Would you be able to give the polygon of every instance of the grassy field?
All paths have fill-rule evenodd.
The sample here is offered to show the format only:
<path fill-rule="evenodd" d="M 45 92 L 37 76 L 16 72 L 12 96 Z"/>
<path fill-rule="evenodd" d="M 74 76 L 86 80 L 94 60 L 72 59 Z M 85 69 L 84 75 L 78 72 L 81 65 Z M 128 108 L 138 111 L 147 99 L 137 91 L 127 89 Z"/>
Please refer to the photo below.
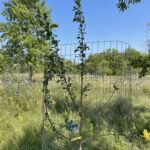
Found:
<path fill-rule="evenodd" d="M 150 130 L 150 77 L 148 76 L 142 79 L 135 76 L 132 77 L 132 84 L 130 84 L 130 78 L 123 76 L 93 76 L 87 75 L 85 78 L 85 84 L 89 83 L 90 90 L 84 98 L 84 114 L 85 118 L 84 129 L 84 137 L 85 141 L 84 144 L 85 150 L 130 150 L 133 146 L 135 150 L 149 150 L 150 146 L 150 142 L 145 140 L 143 137 L 143 133 L 144 129 Z M 34 77 L 35 82 L 32 83 L 32 87 L 27 81 L 27 74 L 15 74 L 13 75 L 2 75 L 0 78 L 0 150 L 42 150 L 41 142 L 42 136 L 41 128 L 42 120 L 42 74 L 35 74 Z M 53 107 L 51 113 L 52 119 L 63 134 L 68 134 L 64 127 L 60 127 L 64 124 L 64 119 L 66 112 L 66 100 L 70 101 L 68 95 L 55 81 L 49 83 L 50 92 L 52 96 Z M 44 133 L 46 138 L 45 143 L 45 150 L 77 150 L 78 145 L 78 141 L 74 142 L 68 142 L 57 137 L 51 130 L 50 125 L 46 123 L 46 133 Z M 76 94 L 76 99 L 79 99 L 79 75 L 72 75 L 73 79 L 73 87 Z M 68 116 L 73 120 L 78 120 L 78 116 L 74 113 L 72 113 Z M 114 85 L 118 88 L 115 92 Z M 131 85 L 132 87 L 132 91 L 130 91 Z M 69 109 L 69 104 L 67 103 Z"/>

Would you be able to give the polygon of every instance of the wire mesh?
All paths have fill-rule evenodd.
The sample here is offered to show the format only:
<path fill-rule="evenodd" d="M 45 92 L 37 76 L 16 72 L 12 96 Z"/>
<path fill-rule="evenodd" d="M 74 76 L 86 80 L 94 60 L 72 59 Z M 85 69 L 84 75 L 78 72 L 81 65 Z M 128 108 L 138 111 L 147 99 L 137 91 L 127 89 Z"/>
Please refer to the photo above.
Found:
<path fill-rule="evenodd" d="M 143 138 L 142 133 L 144 128 L 141 124 L 145 121 L 143 118 L 148 118 L 149 109 L 145 107 L 150 97 L 148 86 L 149 84 L 149 78 L 147 77 L 139 79 L 137 75 L 132 73 L 132 69 L 130 65 L 130 46 L 128 43 L 120 41 L 98 41 L 96 42 L 88 42 L 89 50 L 86 51 L 85 67 L 84 74 L 84 84 L 88 89 L 83 99 L 84 119 L 82 143 L 85 150 L 132 150 L 149 150 L 149 144 L 147 147 Z M 69 125 L 66 119 L 73 122 L 73 125 L 78 125 L 79 121 L 79 115 L 74 109 L 68 92 L 63 88 L 60 82 L 57 82 L 59 78 L 56 74 L 53 80 L 49 82 L 50 96 L 51 94 L 50 101 L 49 115 L 52 122 L 51 125 L 45 116 L 44 108 L 43 111 L 42 132 L 39 133 L 42 135 L 42 150 L 75 150 L 79 149 L 79 135 L 77 130 L 73 132 L 69 130 Z M 21 68 L 15 65 L 12 67 L 6 65 L 4 73 L 0 77 L 0 87 L 1 91 L 0 102 L 8 99 L 10 107 L 8 114 L 1 118 L 0 121 L 4 123 L 9 120 L 9 117 L 13 115 L 18 119 L 22 109 L 26 111 L 30 109 L 30 105 L 41 105 L 40 101 L 42 100 L 42 87 L 43 75 L 36 73 L 34 75 L 34 79 L 32 86 L 28 81 L 28 77 L 27 73 L 22 73 Z M 60 45 L 59 55 L 63 60 L 66 72 L 66 78 L 70 77 L 72 86 L 73 93 L 75 96 L 76 103 L 78 104 L 80 100 L 80 63 L 81 63 L 79 53 L 74 52 L 78 45 L 76 44 L 68 44 Z M 11 114 L 11 109 L 16 109 L 17 114 Z M 38 122 L 41 121 L 42 116 L 38 111 L 39 115 Z M 16 102 L 16 106 L 10 104 L 15 100 Z M 57 133 L 52 126 L 53 124 L 57 130 Z M 25 122 L 34 122 L 29 119 Z"/>
<path fill-rule="evenodd" d="M 132 95 L 131 91 L 132 87 L 131 84 L 132 80 L 131 76 L 130 57 L 130 46 L 128 43 L 120 41 L 98 41 L 96 42 L 88 42 L 89 50 L 86 51 L 85 67 L 84 74 L 84 86 L 88 85 L 89 89 L 84 98 L 84 125 L 83 130 L 84 134 L 83 141 L 85 149 L 114 149 L 118 150 L 123 149 L 139 149 L 134 143 L 134 122 L 133 118 Z M 66 127 L 67 123 L 65 121 L 66 110 L 70 109 L 72 108 L 68 94 L 62 87 L 61 85 L 57 83 L 57 77 L 54 78 L 56 79 L 50 82 L 50 88 L 52 99 L 55 104 L 55 111 L 51 109 L 50 115 L 53 122 L 58 130 L 64 135 L 71 138 L 78 137 L 78 135 L 71 135 Z M 79 103 L 80 83 L 80 62 L 81 64 L 79 53 L 74 52 L 77 47 L 77 43 L 73 44 L 65 44 L 60 46 L 59 55 L 64 61 L 66 72 L 66 76 L 70 78 L 75 92 L 76 98 L 76 102 Z M 46 131 L 45 135 L 46 134 L 51 132 L 52 138 L 55 146 L 50 148 L 57 149 L 78 149 L 79 144 L 78 140 L 74 142 L 67 142 L 59 137 L 55 131 L 53 132 L 51 127 L 51 131 Z M 78 115 L 72 111 L 69 111 L 68 118 L 74 122 L 78 124 L 79 119 Z M 48 134 L 44 136 L 48 138 Z"/>

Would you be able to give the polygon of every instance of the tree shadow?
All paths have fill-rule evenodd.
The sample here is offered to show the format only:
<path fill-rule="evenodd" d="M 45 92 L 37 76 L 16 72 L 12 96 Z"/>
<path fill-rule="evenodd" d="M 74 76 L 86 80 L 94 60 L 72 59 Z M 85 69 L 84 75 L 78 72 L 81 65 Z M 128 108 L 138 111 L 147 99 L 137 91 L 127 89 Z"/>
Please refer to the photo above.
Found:
<path fill-rule="evenodd" d="M 1 149 L 4 150 L 41 150 L 41 131 L 39 129 L 32 127 L 28 127 L 24 129 L 24 135 L 21 137 L 20 138 L 16 137 L 16 134 L 14 137 L 10 137 L 12 138 L 8 141 L 7 145 L 6 145 Z"/>
<path fill-rule="evenodd" d="M 103 105 L 95 105 L 91 107 L 92 106 L 85 105 L 89 107 L 87 108 L 86 106 L 85 113 L 85 117 L 90 119 L 93 126 L 94 127 L 100 129 L 98 130 L 103 130 L 106 126 L 110 131 L 114 130 L 121 135 L 127 135 L 127 133 L 134 132 L 138 132 L 138 134 L 143 134 L 143 130 L 146 129 L 150 130 L 150 109 L 147 108 L 143 106 L 136 106 L 132 105 L 131 101 L 128 99 L 122 97 L 118 97 L 105 106 L 105 104 Z M 133 131 L 134 125 L 136 129 L 135 130 L 137 131 Z"/>
<path fill-rule="evenodd" d="M 30 126 L 29 126 L 24 129 L 24 136 L 20 137 L 22 138 L 13 137 L 8 141 L 7 145 L 6 145 L 0 150 L 41 150 L 42 148 L 42 134 L 41 129 L 36 127 Z M 44 136 L 45 136 L 43 148 L 45 150 L 76 150 L 78 146 L 79 148 L 79 143 L 77 142 L 71 143 L 73 142 L 68 142 L 62 139 L 57 138 L 57 137 L 52 131 L 48 130 L 49 131 L 46 131 Z"/>

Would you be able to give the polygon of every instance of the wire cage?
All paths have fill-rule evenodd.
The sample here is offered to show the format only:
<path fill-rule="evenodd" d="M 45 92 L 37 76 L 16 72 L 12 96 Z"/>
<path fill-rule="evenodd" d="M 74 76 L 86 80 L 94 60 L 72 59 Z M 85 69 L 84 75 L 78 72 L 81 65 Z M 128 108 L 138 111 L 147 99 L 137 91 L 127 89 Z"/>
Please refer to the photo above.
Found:
<path fill-rule="evenodd" d="M 130 44 L 122 41 L 99 41 L 95 42 L 88 42 L 87 44 L 89 48 L 86 52 L 86 56 L 84 62 L 84 67 L 83 84 L 86 89 L 86 92 L 83 97 L 83 113 L 84 119 L 82 127 L 82 137 L 79 135 L 80 128 L 79 119 L 80 121 L 80 116 L 74 108 L 70 94 L 58 81 L 57 75 L 49 84 L 51 98 L 51 107 L 49 110 L 49 116 L 47 119 L 44 113 L 43 128 L 43 150 L 52 149 L 65 149 L 78 150 L 82 138 L 82 142 L 84 149 L 91 150 L 97 149 L 100 150 L 109 149 L 107 150 L 116 149 L 139 149 L 134 145 L 133 120 L 131 80 L 130 53 Z M 80 97 L 81 91 L 80 87 L 81 81 L 81 70 L 80 66 L 81 62 L 79 53 L 74 51 L 79 44 L 65 44 L 60 46 L 59 56 L 61 57 L 64 63 L 65 71 L 65 75 L 71 83 L 72 92 L 71 94 L 75 97 L 75 101 L 78 107 L 80 107 Z"/>
<path fill-rule="evenodd" d="M 38 146 L 43 150 L 78 150 L 82 141 L 83 150 L 128 150 L 132 149 L 137 150 L 148 150 L 149 146 L 143 138 L 143 128 L 148 129 L 141 125 L 142 121 L 148 126 L 149 120 L 143 120 L 143 118 L 148 118 L 148 108 L 144 108 L 149 99 L 149 77 L 139 79 L 137 75 L 130 65 L 131 58 L 130 44 L 122 41 L 98 41 L 96 42 L 88 42 L 87 44 L 89 48 L 86 52 L 86 56 L 84 60 L 83 89 L 84 90 L 82 112 L 83 117 L 82 130 L 82 135 L 81 137 L 80 111 L 76 108 L 80 108 L 81 90 L 81 61 L 79 52 L 74 52 L 79 44 L 68 44 L 60 45 L 58 54 L 64 65 L 64 71 L 65 78 L 70 88 L 69 93 L 60 80 L 60 76 L 56 73 L 48 85 L 49 91 L 47 105 L 43 100 L 43 74 L 37 72 L 33 74 L 33 80 L 31 84 L 29 81 L 29 68 L 26 66 L 21 66 L 18 64 L 11 65 L 7 64 L 0 76 L 0 101 L 1 105 L 0 114 L 0 127 L 4 128 L 10 123 L 9 136 L 12 138 L 21 127 L 18 125 L 22 125 L 26 126 L 25 131 L 23 130 L 24 137 L 18 141 L 29 142 L 26 138 L 31 140 L 29 147 L 35 149 L 38 140 Z M 5 128 L 0 136 L 1 139 L 0 148 L 7 136 Z M 11 144 L 16 144 L 14 139 L 9 146 L 9 144 L 3 149 L 11 149 Z M 46 115 L 46 108 L 48 111 L 48 115 Z M 3 111 L 5 107 L 7 111 Z M 10 130 L 12 127 L 15 130 Z M 42 112 L 40 107 L 42 107 Z"/>

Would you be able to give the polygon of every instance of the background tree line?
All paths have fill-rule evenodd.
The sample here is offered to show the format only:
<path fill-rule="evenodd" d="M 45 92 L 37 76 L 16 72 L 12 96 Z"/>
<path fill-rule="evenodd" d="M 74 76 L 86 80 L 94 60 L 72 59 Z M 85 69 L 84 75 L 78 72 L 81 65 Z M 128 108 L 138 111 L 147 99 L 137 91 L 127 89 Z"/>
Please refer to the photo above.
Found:
<path fill-rule="evenodd" d="M 86 67 L 85 68 L 85 72 L 86 74 L 103 75 L 120 75 L 124 73 L 125 73 L 128 68 L 128 65 L 131 65 L 133 73 L 141 73 L 138 75 L 142 76 L 142 72 L 141 72 L 143 68 L 145 67 L 141 68 L 142 65 L 146 67 L 145 69 L 147 68 L 147 75 L 149 71 L 147 67 L 145 62 L 150 60 L 147 58 L 149 58 L 148 54 L 143 53 L 134 49 L 128 49 L 123 53 L 119 52 L 119 50 L 115 49 L 107 49 L 100 53 L 96 53 L 88 56 L 85 62 Z M 79 64 L 76 63 L 75 64 L 73 60 L 69 60 L 63 59 L 65 68 L 67 73 L 72 73 L 70 74 L 78 73 L 79 71 Z M 4 67 L 8 64 L 10 59 L 12 59 L 11 56 L 7 55 L 7 51 L 0 50 L 0 70 L 2 73 L 5 69 Z M 29 67 L 28 64 L 23 64 L 19 62 L 13 61 L 15 62 L 11 62 L 11 64 L 12 66 L 17 64 L 21 70 L 19 70 L 23 73 L 27 73 L 29 71 Z M 42 57 L 39 57 L 38 59 L 39 67 L 35 67 L 33 71 L 33 72 L 38 73 L 42 73 L 44 68 L 42 67 L 44 67 L 41 62 L 41 65 L 40 62 L 42 61 Z M 21 59 L 26 59 L 24 58 L 23 58 Z"/>
<path fill-rule="evenodd" d="M 5 44 L 0 48 L 0 71 L 1 73 L 8 64 L 12 66 L 17 64 L 21 68 L 21 72 L 29 72 L 29 80 L 32 80 L 32 76 L 33 72 L 43 72 L 44 64 L 44 57 L 49 55 L 49 50 L 51 46 L 49 39 L 47 39 L 49 33 L 43 31 L 49 31 L 53 28 L 58 26 L 52 23 L 50 16 L 50 11 L 45 5 L 45 1 L 35 0 L 9 0 L 8 2 L 4 2 L 4 7 L 2 11 L 2 15 L 6 18 L 6 22 L 0 23 L 0 33 L 1 33 L 0 37 L 1 41 Z M 106 74 L 111 75 L 120 74 L 122 68 L 126 66 L 128 60 L 121 60 L 117 70 L 114 60 L 119 59 L 120 55 L 115 49 L 113 53 L 114 58 L 109 61 L 110 56 L 105 51 L 105 54 L 95 54 L 89 57 L 86 61 L 86 73 L 91 73 L 95 72 L 97 74 Z M 119 10 L 122 11 L 126 10 L 131 4 L 139 3 L 141 0 L 127 0 L 129 1 L 121 0 L 116 0 L 116 4 Z M 79 66 L 68 60 L 64 60 L 67 71 L 72 72 L 77 72 Z M 139 67 L 142 63 L 137 66 L 135 62 L 135 67 Z M 135 59 L 138 61 L 140 60 Z"/>
<path fill-rule="evenodd" d="M 107 49 L 100 53 L 96 53 L 88 56 L 86 60 L 85 61 L 85 72 L 86 74 L 103 75 L 121 75 L 127 72 L 127 69 L 129 69 L 129 64 L 132 68 L 132 72 L 134 73 L 138 73 L 141 71 L 140 66 L 141 68 L 140 59 L 142 63 L 143 61 L 144 60 L 148 58 L 148 55 L 134 49 L 128 49 L 123 53 L 119 52 L 119 50 L 115 49 Z M 79 65 L 77 64 L 75 64 L 71 61 L 69 61 L 65 60 L 65 67 L 67 68 L 66 70 L 71 73 L 77 73 L 79 69 Z M 147 72 L 148 74 L 148 71 Z"/>

